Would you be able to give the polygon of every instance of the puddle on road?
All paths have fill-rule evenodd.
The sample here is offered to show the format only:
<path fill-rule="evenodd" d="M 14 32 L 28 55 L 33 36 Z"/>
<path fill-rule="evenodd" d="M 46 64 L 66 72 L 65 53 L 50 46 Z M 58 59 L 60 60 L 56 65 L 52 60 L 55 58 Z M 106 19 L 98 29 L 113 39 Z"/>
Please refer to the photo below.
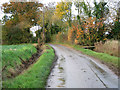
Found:
<path fill-rule="evenodd" d="M 79 55 L 79 57 L 86 59 L 87 59 L 85 56 Z"/>
<path fill-rule="evenodd" d="M 61 54 L 61 59 L 59 60 L 65 60 L 65 59 Z"/>
<path fill-rule="evenodd" d="M 51 74 L 49 76 L 47 83 L 46 88 L 55 88 L 60 87 L 58 88 L 62 87 L 61 88 L 65 87 L 65 69 L 64 71 L 65 65 L 64 66 L 65 60 L 65 58 L 61 55 L 58 59 L 55 66 L 51 72 Z"/>
<path fill-rule="evenodd" d="M 72 55 L 69 55 L 69 57 L 72 57 Z"/>

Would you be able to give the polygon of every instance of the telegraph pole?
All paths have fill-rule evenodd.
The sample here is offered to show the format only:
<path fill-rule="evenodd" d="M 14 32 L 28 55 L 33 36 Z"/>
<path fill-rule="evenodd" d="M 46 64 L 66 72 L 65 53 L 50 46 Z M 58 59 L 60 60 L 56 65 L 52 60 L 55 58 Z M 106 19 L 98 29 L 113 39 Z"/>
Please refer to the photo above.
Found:
<path fill-rule="evenodd" d="M 42 35 L 42 43 L 39 37 L 38 38 L 38 46 L 44 45 L 45 43 L 45 32 L 44 19 L 44 9 L 45 11 L 44 6 L 43 4 L 43 12 L 42 10 L 43 18 L 43 24 L 42 22 L 43 25 L 42 30 L 43 28 Z M 38 27 L 39 29 L 39 26 Z"/>
<path fill-rule="evenodd" d="M 42 37 L 43 41 L 43 44 L 45 44 L 45 32 L 44 21 L 44 9 L 45 11 L 44 6 L 43 4 L 43 39 Z"/>

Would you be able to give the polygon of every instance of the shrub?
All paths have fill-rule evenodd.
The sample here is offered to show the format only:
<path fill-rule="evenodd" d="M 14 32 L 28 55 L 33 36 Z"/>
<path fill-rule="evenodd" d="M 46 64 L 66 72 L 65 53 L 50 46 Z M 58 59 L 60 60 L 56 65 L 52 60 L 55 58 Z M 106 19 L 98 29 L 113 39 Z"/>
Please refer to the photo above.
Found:
<path fill-rule="evenodd" d="M 76 28 L 74 26 L 73 28 L 69 28 L 68 33 L 68 41 L 72 43 L 74 43 L 74 41 L 76 37 Z"/>
<path fill-rule="evenodd" d="M 54 37 L 56 42 L 57 39 L 57 42 L 66 42 L 68 39 L 67 35 L 68 37 L 67 32 L 57 32 L 59 33 L 55 36 L 57 37 Z"/>

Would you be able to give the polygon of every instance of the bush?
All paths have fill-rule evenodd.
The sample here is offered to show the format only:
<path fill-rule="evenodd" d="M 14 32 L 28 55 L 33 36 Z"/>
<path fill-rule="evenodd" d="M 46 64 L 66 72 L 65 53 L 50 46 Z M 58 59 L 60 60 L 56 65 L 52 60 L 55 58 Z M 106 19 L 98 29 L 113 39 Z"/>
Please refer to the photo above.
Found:
<path fill-rule="evenodd" d="M 29 28 L 23 29 L 23 30 L 16 26 L 11 28 L 7 28 L 7 26 L 3 26 L 2 31 L 2 44 L 9 44 L 7 45 L 15 44 L 28 43 L 29 43 L 32 37 L 32 34 L 30 34 Z"/>
<path fill-rule="evenodd" d="M 104 28 L 103 19 L 99 19 L 95 24 L 96 18 L 89 17 L 91 18 L 87 18 L 87 20 L 83 21 L 85 20 L 81 20 L 82 23 L 80 25 L 76 24 L 72 25 L 72 28 L 69 28 L 68 35 L 68 41 L 72 43 L 83 45 L 90 45 L 88 46 L 94 45 L 94 43 L 101 40 L 102 41 L 104 41 L 106 36 L 105 37 L 104 32 L 107 30 Z"/>
<path fill-rule="evenodd" d="M 68 32 L 58 32 L 58 34 L 54 35 L 57 37 L 54 37 L 55 41 L 60 42 L 66 42 L 68 40 L 67 33 Z"/>
<path fill-rule="evenodd" d="M 68 33 L 68 41 L 72 43 L 73 44 L 76 37 L 76 28 L 69 28 Z"/>

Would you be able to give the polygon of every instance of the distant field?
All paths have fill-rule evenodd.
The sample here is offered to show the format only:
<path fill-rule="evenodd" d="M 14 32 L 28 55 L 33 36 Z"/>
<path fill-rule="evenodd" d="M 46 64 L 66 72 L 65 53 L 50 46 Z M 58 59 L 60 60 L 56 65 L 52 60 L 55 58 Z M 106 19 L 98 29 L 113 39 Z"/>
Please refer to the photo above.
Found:
<path fill-rule="evenodd" d="M 2 71 L 3 69 L 2 76 L 5 77 L 3 78 L 8 77 L 12 75 L 8 72 L 13 72 L 14 74 L 15 68 L 20 66 L 22 62 L 21 59 L 24 61 L 28 60 L 33 54 L 37 52 L 37 49 L 32 45 L 28 44 L 26 45 L 3 45 L 2 48 Z"/>

